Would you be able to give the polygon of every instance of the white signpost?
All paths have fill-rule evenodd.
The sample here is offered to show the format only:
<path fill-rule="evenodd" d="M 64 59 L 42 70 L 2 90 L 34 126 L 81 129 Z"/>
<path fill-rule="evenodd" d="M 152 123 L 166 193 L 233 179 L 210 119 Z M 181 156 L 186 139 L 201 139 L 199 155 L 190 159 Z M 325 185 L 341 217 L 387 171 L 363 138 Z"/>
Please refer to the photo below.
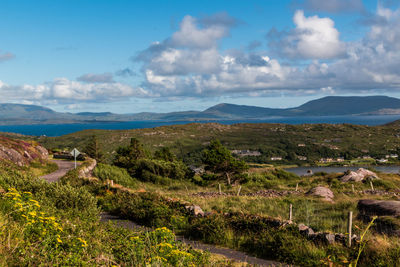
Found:
<path fill-rule="evenodd" d="M 75 170 L 77 166 L 76 161 L 77 156 L 81 155 L 80 154 L 80 153 L 75 147 L 70 153 L 74 158 Z"/>

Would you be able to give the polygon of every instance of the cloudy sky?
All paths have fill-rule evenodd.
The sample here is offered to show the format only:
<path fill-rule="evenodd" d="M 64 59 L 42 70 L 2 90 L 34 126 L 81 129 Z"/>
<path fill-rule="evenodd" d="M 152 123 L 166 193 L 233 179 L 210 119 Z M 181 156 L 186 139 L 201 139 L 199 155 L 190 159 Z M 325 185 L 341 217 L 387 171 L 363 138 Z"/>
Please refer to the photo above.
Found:
<path fill-rule="evenodd" d="M 184 110 L 200 110 L 222 102 L 270 107 L 291 107 L 319 97 L 331 95 L 384 95 L 400 97 L 400 0 L 278 0 L 190 0 L 181 1 L 149 0 L 143 1 L 101 0 L 27 1 L 0 0 L 0 102 L 44 105 L 59 111 L 110 111 L 120 113 L 132 113 L 144 111 L 161 112 Z"/>

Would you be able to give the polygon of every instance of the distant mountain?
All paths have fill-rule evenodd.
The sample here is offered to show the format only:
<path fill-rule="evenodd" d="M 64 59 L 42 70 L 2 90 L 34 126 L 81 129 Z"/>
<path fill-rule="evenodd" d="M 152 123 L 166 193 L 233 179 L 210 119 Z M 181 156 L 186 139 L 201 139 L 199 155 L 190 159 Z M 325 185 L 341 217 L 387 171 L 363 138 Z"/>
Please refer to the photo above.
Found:
<path fill-rule="evenodd" d="M 191 111 L 164 113 L 150 113 L 146 112 L 133 114 L 116 114 L 108 112 L 100 112 L 62 113 L 54 111 L 48 108 L 34 105 L 10 104 L 0 104 L 0 125 L 25 124 L 42 124 L 96 122 L 142 121 L 149 120 L 180 121 L 228 120 L 251 119 L 261 119 L 276 116 L 286 117 L 309 116 L 327 116 L 350 115 L 387 115 L 400 114 L 400 99 L 384 96 L 349 97 L 337 96 L 330 96 L 308 102 L 298 107 L 292 108 L 282 109 L 230 104 L 225 103 L 219 104 L 202 111 Z"/>

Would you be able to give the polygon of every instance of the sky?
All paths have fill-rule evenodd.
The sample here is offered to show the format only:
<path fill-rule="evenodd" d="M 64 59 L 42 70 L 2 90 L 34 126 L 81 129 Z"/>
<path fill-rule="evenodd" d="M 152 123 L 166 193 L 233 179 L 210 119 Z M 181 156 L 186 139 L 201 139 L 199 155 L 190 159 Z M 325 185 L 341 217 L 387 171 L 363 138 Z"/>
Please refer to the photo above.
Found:
<path fill-rule="evenodd" d="M 202 110 L 219 103 L 229 103 L 280 108 L 298 106 L 310 100 L 333 95 L 383 95 L 400 97 L 400 0 L 394 0 L 227 0 L 169 0 L 130 1 L 126 0 L 18 0 L 0 0 L 0 102 L 42 105 L 64 112 L 109 111 L 117 113 L 164 112 L 190 110 Z"/>

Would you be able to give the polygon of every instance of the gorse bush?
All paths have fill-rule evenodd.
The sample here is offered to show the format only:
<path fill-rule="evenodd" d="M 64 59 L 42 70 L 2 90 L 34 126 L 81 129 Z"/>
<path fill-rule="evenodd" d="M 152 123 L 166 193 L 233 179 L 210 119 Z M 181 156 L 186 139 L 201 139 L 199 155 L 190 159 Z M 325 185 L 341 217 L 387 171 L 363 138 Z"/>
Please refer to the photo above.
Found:
<path fill-rule="evenodd" d="M 126 170 L 127 169 L 116 167 L 118 166 L 113 166 L 99 163 L 94 170 L 93 174 L 101 180 L 104 181 L 109 180 L 113 180 L 115 183 L 120 184 L 124 186 L 134 188 L 137 184 L 135 179 L 130 176 Z"/>
<path fill-rule="evenodd" d="M 0 266 L 150 266 L 208 266 L 213 265 L 208 254 L 195 251 L 175 241 L 175 236 L 169 229 L 162 228 L 149 232 L 137 232 L 117 227 L 112 224 L 99 223 L 99 212 L 96 199 L 90 192 L 93 186 L 78 182 L 77 170 L 70 171 L 63 179 L 63 183 L 54 183 L 50 184 L 29 174 L 14 166 L 0 163 L 4 165 L 0 170 Z M 162 212 L 162 205 L 155 207 L 147 216 L 153 216 Z M 186 222 L 177 216 L 173 218 L 177 224 Z M 159 217 L 154 219 L 161 226 Z M 4 193 L 3 187 L 9 192 Z M 165 213 L 165 218 L 171 214 Z M 226 265 L 222 261 L 220 265 Z M 27 191 L 28 187 L 32 192 Z"/>
<path fill-rule="evenodd" d="M 133 169 L 135 170 L 128 169 L 130 172 L 135 174 L 135 177 L 142 181 L 157 183 L 162 183 L 163 178 L 167 178 L 175 180 L 180 180 L 189 179 L 192 177 L 192 173 L 185 164 L 179 161 L 169 161 L 150 159 L 139 159 Z"/>
<path fill-rule="evenodd" d="M 76 234 L 69 231 L 64 231 L 64 227 L 60 220 L 54 216 L 49 216 L 41 207 L 40 203 L 32 197 L 32 193 L 28 192 L 20 192 L 12 187 L 5 195 L 4 204 L 8 206 L 7 213 L 11 218 L 20 224 L 20 228 L 23 233 L 21 243 L 14 249 L 14 253 L 12 260 L 19 258 L 18 264 L 27 265 L 37 265 L 40 261 L 47 262 L 56 262 L 62 265 L 78 265 L 82 264 L 82 254 L 87 246 L 87 242 Z M 1 234 L 8 228 L 8 224 L 2 225 Z M 32 255 L 41 255 L 42 259 L 38 259 Z"/>

